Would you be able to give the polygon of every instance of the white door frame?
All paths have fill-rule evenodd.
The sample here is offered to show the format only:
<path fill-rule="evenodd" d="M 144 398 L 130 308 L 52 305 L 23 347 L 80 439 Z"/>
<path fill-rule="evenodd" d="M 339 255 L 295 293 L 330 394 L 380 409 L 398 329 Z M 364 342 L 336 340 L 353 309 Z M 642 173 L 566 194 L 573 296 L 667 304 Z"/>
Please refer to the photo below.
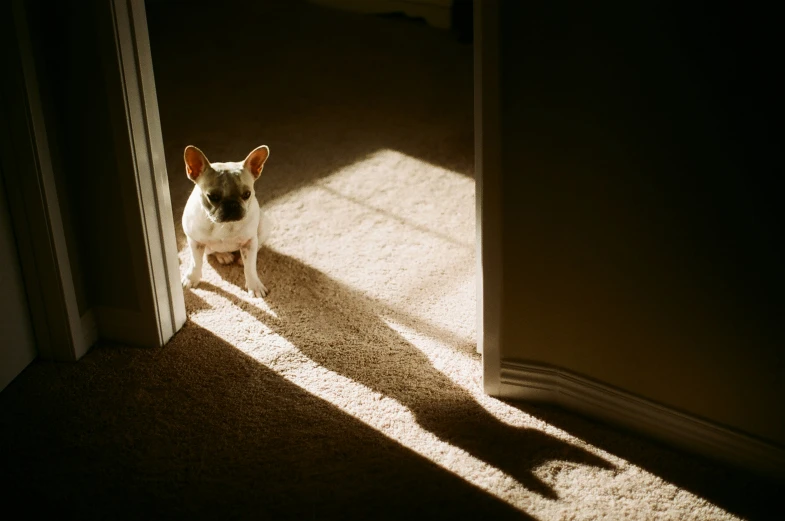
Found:
<path fill-rule="evenodd" d="M 502 298 L 503 294 L 502 249 L 501 132 L 499 66 L 499 0 L 474 1 L 474 92 L 476 209 L 477 285 L 477 321 L 478 351 L 482 353 L 483 367 L 483 385 L 485 392 L 493 396 L 500 395 L 501 377 L 501 366 Z"/>
<path fill-rule="evenodd" d="M 179 275 L 179 264 L 163 142 L 162 137 L 145 8 L 143 0 L 113 0 L 111 10 L 115 40 L 123 85 L 127 122 L 132 151 L 137 190 L 136 195 L 144 229 L 146 256 L 150 284 L 153 291 L 155 319 L 158 326 L 158 344 L 163 345 L 185 324 L 186 316 L 183 292 Z"/>

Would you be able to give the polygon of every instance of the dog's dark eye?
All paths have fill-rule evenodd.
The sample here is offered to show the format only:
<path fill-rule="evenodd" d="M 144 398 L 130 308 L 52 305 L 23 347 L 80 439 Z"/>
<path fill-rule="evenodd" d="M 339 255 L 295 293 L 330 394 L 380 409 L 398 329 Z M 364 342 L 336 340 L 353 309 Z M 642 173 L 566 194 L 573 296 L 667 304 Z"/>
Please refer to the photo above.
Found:
<path fill-rule="evenodd" d="M 220 196 L 216 194 L 212 194 L 212 193 L 207 195 L 208 198 L 211 202 L 216 203 L 219 201 L 220 201 Z"/>
<path fill-rule="evenodd" d="M 247 191 L 242 194 L 242 198 L 245 200 L 249 199 L 251 195 L 251 192 L 249 191 Z"/>

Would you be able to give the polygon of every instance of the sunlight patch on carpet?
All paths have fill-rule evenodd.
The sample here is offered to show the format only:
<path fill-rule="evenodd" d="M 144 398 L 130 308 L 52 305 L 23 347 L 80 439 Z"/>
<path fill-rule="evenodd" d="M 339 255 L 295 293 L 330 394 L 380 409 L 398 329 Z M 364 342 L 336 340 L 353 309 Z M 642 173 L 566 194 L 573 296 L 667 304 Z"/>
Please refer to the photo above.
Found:
<path fill-rule="evenodd" d="M 406 310 L 415 316 L 429 316 L 436 325 L 445 326 L 466 337 L 475 338 L 475 184 L 473 178 L 434 165 L 394 150 L 382 149 L 313 183 L 270 202 L 264 208 L 278 223 L 269 243 L 272 248 L 294 257 L 371 297 Z M 448 295 L 446 308 L 437 308 Z"/>

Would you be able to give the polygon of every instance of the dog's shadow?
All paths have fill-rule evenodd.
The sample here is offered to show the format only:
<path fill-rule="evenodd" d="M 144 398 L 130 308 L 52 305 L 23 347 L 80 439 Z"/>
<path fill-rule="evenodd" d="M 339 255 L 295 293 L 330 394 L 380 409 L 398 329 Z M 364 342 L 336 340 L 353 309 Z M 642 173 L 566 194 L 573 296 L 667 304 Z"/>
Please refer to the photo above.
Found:
<path fill-rule="evenodd" d="M 533 470 L 545 462 L 553 460 L 610 469 L 615 467 L 605 460 L 583 449 L 537 430 L 513 427 L 498 420 L 479 404 L 471 394 L 433 366 L 426 356 L 379 317 L 373 302 L 354 290 L 290 256 L 266 248 L 261 251 L 258 265 L 261 278 L 271 291 L 264 300 L 274 312 L 275 317 L 255 304 L 253 297 L 241 298 L 205 281 L 199 287 L 216 293 L 253 314 L 255 318 L 288 341 L 316 363 L 397 401 L 411 410 L 420 426 L 438 437 L 515 478 L 527 488 L 551 499 L 558 497 L 554 489 L 534 475 Z M 244 287 L 243 269 L 238 265 L 221 265 L 214 259 L 210 259 L 215 271 L 228 282 Z"/>

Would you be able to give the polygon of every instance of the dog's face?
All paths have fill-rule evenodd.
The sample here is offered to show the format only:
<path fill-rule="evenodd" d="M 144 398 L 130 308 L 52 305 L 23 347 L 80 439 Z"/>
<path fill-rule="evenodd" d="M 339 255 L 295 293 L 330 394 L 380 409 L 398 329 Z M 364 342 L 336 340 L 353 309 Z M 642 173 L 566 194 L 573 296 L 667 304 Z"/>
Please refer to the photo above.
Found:
<path fill-rule="evenodd" d="M 245 216 L 250 204 L 255 202 L 254 184 L 260 175 L 269 154 L 269 148 L 263 145 L 252 151 L 243 162 L 210 163 L 202 151 L 193 146 L 186 147 L 184 154 L 187 175 L 196 185 L 196 189 L 199 190 L 202 206 L 210 220 L 216 223 L 222 223 L 242 220 Z"/>

